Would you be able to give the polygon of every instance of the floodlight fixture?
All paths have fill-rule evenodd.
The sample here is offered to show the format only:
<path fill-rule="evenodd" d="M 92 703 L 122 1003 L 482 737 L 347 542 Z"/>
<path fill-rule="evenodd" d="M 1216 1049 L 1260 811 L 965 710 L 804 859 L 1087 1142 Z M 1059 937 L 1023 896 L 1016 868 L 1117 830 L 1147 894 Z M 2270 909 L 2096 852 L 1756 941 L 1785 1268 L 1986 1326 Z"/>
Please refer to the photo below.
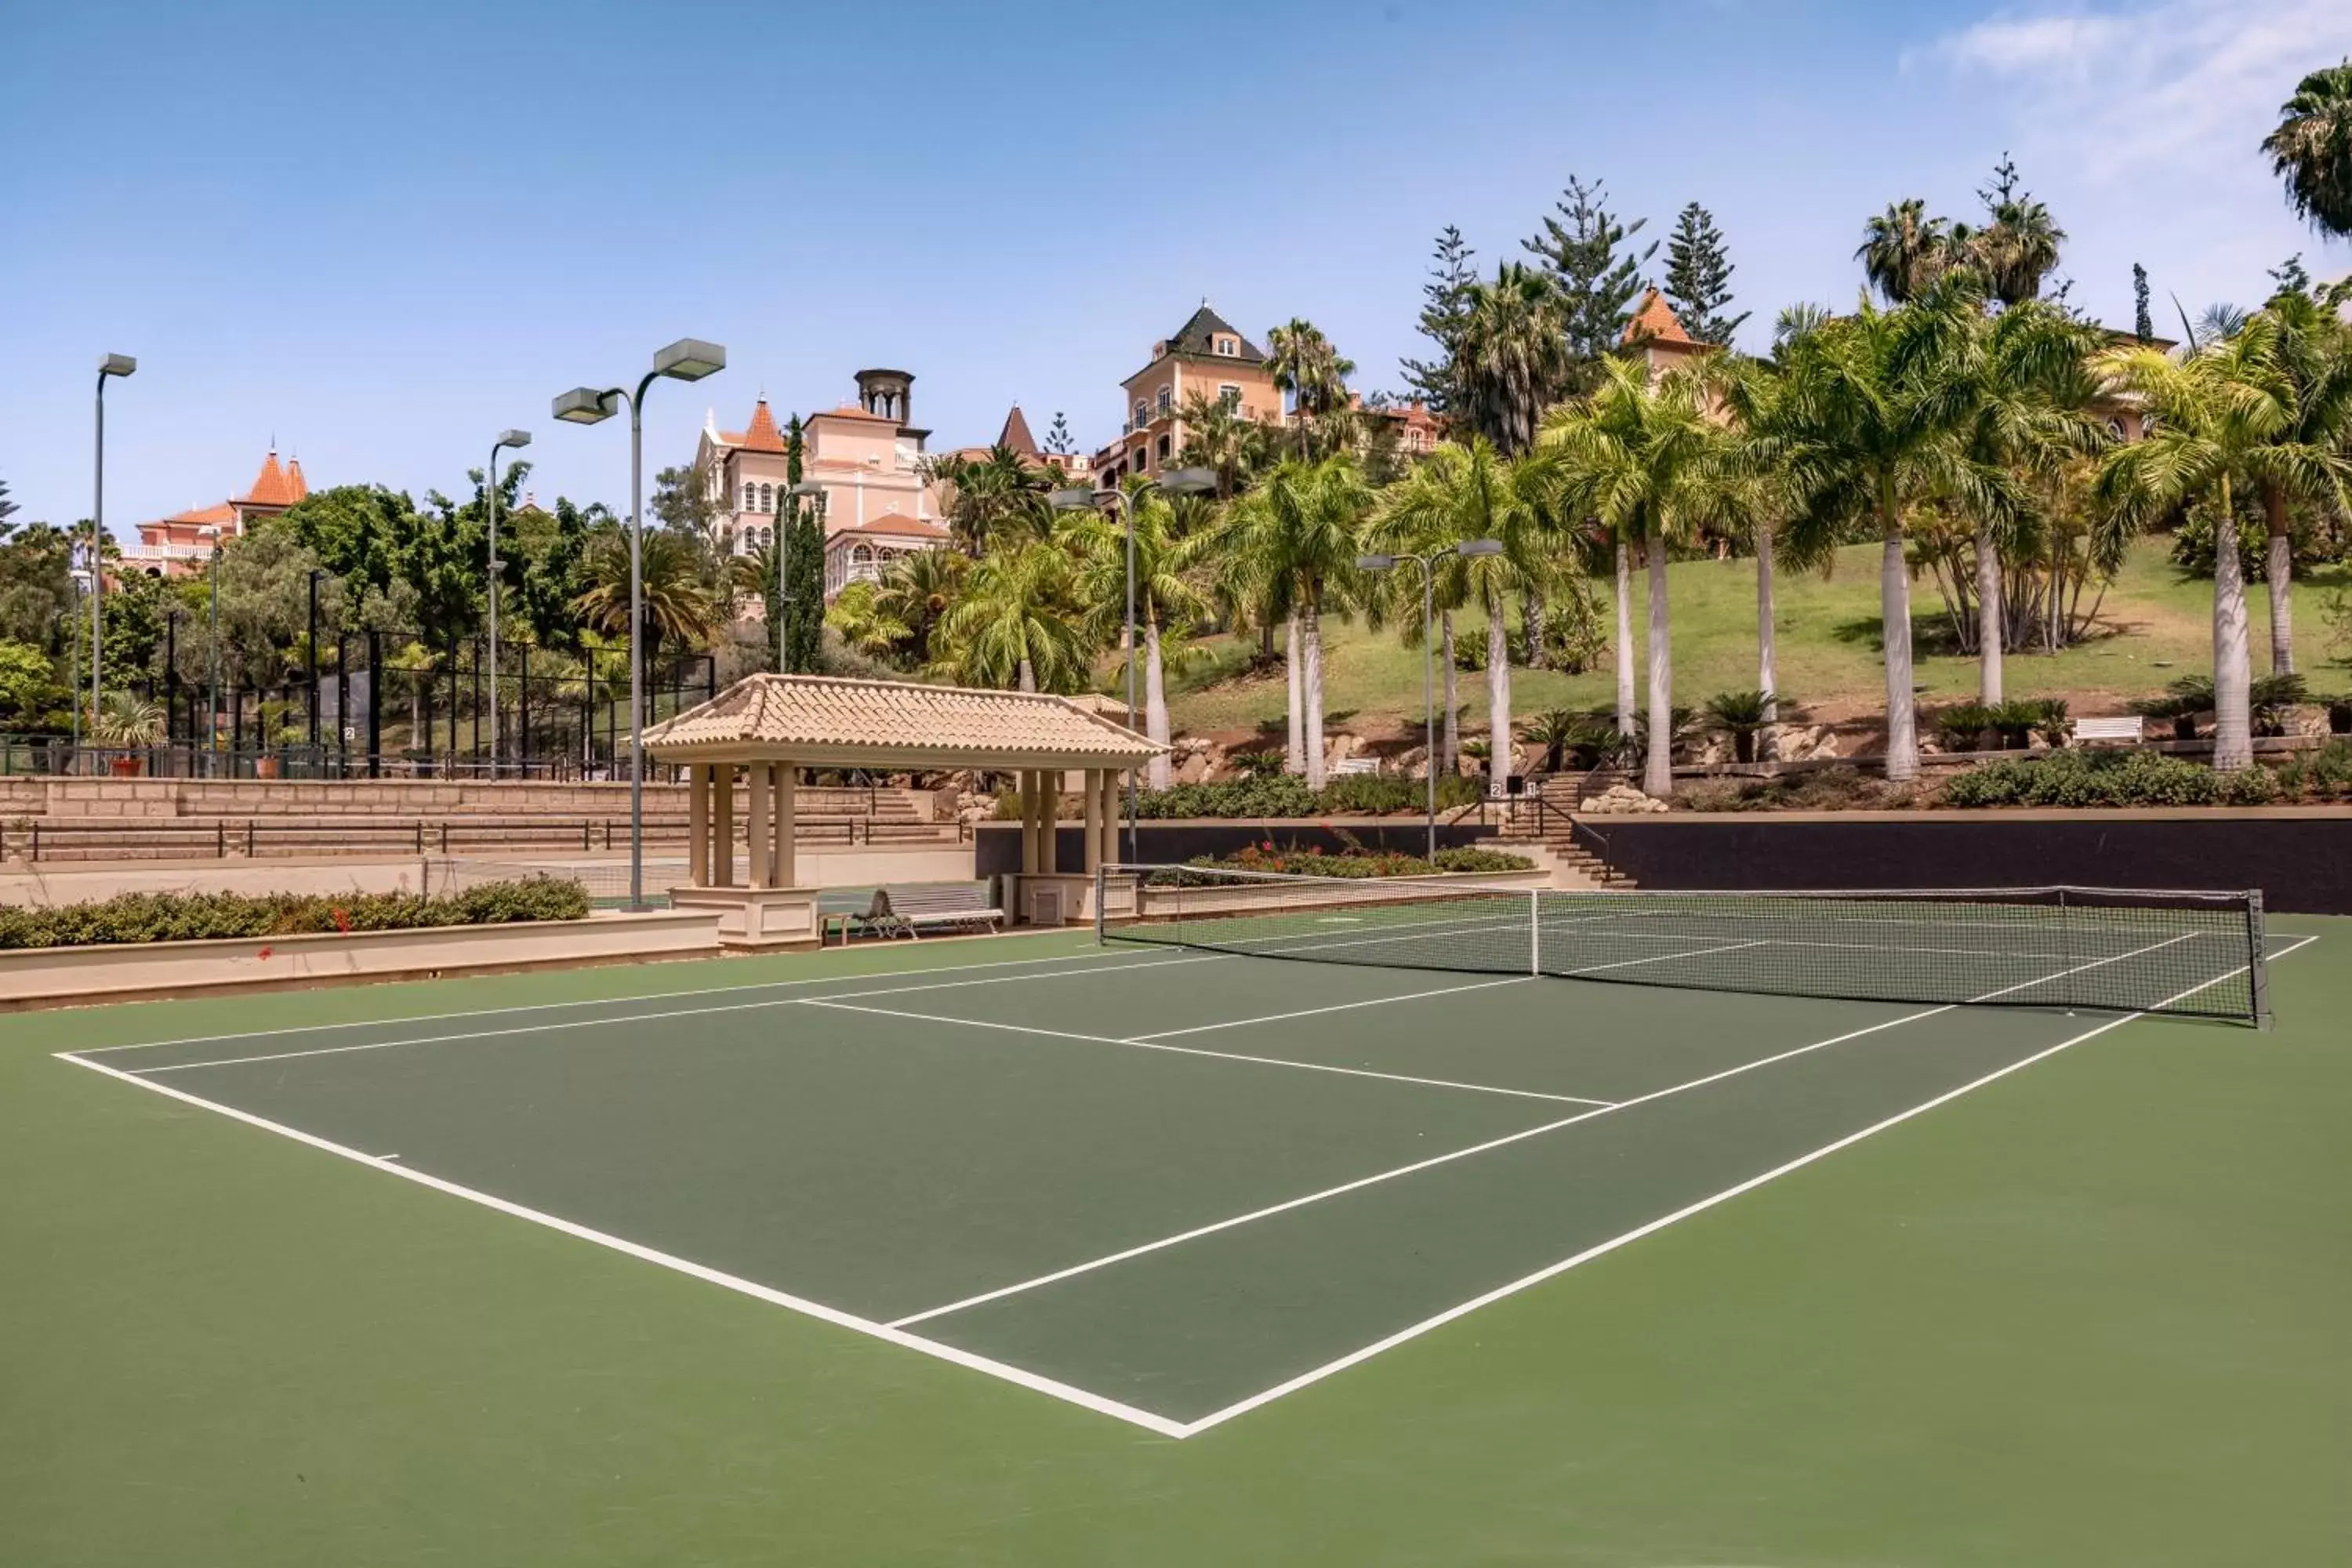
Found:
<path fill-rule="evenodd" d="M 1454 547 L 1454 554 L 1471 558 L 1502 555 L 1506 548 L 1502 542 L 1489 538 L 1462 542 Z"/>
<path fill-rule="evenodd" d="M 1049 492 L 1048 500 L 1052 508 L 1058 510 L 1092 510 L 1097 503 L 1097 492 L 1090 488 L 1078 488 L 1058 489 Z"/>
<path fill-rule="evenodd" d="M 1398 558 L 1392 554 L 1378 553 L 1358 555 L 1355 564 L 1358 570 L 1373 573 L 1386 572 L 1394 569 L 1398 563 Z"/>
<path fill-rule="evenodd" d="M 99 368 L 99 373 L 101 378 L 110 376 L 126 378 L 136 373 L 137 362 L 133 356 L 116 353 L 108 353 L 102 357 Z"/>
<path fill-rule="evenodd" d="M 500 433 L 493 448 L 520 448 L 530 446 L 532 438 L 530 432 L 520 429 L 509 429 Z"/>
<path fill-rule="evenodd" d="M 583 425 L 598 424 L 615 414 L 620 395 L 617 389 L 604 391 L 580 385 L 554 398 L 551 407 L 552 416 L 559 420 Z"/>
<path fill-rule="evenodd" d="M 654 359 L 654 373 L 658 375 L 688 382 L 697 381 L 725 368 L 726 353 L 722 345 L 686 337 L 657 352 Z"/>
<path fill-rule="evenodd" d="M 1216 490 L 1218 484 L 1216 470 L 1204 467 L 1186 467 L 1163 471 L 1158 481 L 1159 488 L 1171 494 L 1199 494 Z"/>

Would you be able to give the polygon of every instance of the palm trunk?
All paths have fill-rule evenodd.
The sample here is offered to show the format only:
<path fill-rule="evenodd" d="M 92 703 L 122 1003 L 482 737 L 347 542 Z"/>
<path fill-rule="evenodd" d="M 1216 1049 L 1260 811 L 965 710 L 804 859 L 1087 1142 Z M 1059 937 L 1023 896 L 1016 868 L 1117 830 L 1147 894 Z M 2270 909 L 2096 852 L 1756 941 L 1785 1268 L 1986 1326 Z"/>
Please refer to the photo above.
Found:
<path fill-rule="evenodd" d="M 2263 498 L 2268 531 L 2265 567 L 2271 618 L 2271 668 L 2273 674 L 2283 675 L 2294 672 L 2292 595 L 2293 548 L 2284 494 L 2273 487 L 2265 487 Z"/>
<path fill-rule="evenodd" d="M 1889 782 L 1908 783 L 1916 777 L 1918 766 L 1908 574 L 1906 562 L 1904 536 L 1895 508 L 1890 503 L 1882 510 L 1885 529 L 1882 559 L 1882 610 L 1887 718 L 1885 775 Z"/>
<path fill-rule="evenodd" d="M 2226 478 L 2221 486 L 2212 612 L 2212 640 L 2215 716 L 2213 766 L 2218 771 L 2236 771 L 2252 765 L 2249 629 L 2241 555 Z"/>
<path fill-rule="evenodd" d="M 1300 633 L 1303 655 L 1303 686 L 1307 783 L 1310 788 L 1320 789 L 1325 782 L 1326 755 L 1324 740 L 1319 605 L 1311 597 L 1301 616 Z"/>
<path fill-rule="evenodd" d="M 1673 793 L 1671 641 L 1667 574 L 1667 544 L 1662 533 L 1654 533 L 1647 542 L 1649 584 L 1647 642 L 1648 730 L 1643 784 L 1644 793 L 1663 800 Z"/>
<path fill-rule="evenodd" d="M 1459 711 L 1454 633 L 1451 609 L 1441 611 L 1444 713 L 1442 718 L 1440 776 L 1452 776 L 1458 773 L 1460 751 Z"/>
<path fill-rule="evenodd" d="M 1996 706 L 2004 700 L 2004 642 L 2002 620 L 2002 568 L 1994 536 L 1989 525 L 1980 525 L 1976 531 L 1978 637 L 1979 644 L 1979 704 Z"/>
<path fill-rule="evenodd" d="M 1500 592 L 1490 589 L 1485 596 L 1487 617 L 1486 647 L 1489 695 L 1489 797 L 1499 798 L 1507 795 L 1512 769 L 1512 737 L 1510 705 L 1510 672 L 1505 601 Z"/>
<path fill-rule="evenodd" d="M 1523 590 L 1521 597 L 1524 662 L 1531 668 L 1547 668 L 1541 626 L 1546 615 L 1546 600 L 1540 589 L 1530 587 Z"/>
<path fill-rule="evenodd" d="M 1287 693 L 1286 733 L 1285 771 L 1295 774 L 1303 773 L 1305 764 L 1303 736 L 1303 688 L 1298 620 L 1294 613 L 1286 619 L 1286 671 Z"/>
<path fill-rule="evenodd" d="M 1635 731 L 1635 687 L 1630 598 L 1632 584 L 1631 554 L 1622 539 L 1615 545 L 1615 595 L 1616 724 L 1620 736 L 1631 737 Z"/>
<path fill-rule="evenodd" d="M 1034 667 L 1029 658 L 1024 654 L 1019 661 L 1018 668 L 1019 689 L 1025 693 L 1034 693 L 1036 689 Z"/>
<path fill-rule="evenodd" d="M 1757 754 L 1761 761 L 1777 758 L 1777 703 L 1774 531 L 1769 522 L 1758 525 L 1756 537 L 1759 686 L 1764 699 L 1761 710 L 1763 723 L 1757 736 Z"/>
<path fill-rule="evenodd" d="M 1155 616 L 1147 618 L 1144 630 L 1145 640 L 1146 737 L 1163 747 L 1170 741 L 1170 723 L 1164 684 L 1161 637 Z M 1163 752 L 1151 757 L 1147 769 L 1149 786 L 1155 791 L 1166 790 L 1171 784 L 1171 758 Z"/>

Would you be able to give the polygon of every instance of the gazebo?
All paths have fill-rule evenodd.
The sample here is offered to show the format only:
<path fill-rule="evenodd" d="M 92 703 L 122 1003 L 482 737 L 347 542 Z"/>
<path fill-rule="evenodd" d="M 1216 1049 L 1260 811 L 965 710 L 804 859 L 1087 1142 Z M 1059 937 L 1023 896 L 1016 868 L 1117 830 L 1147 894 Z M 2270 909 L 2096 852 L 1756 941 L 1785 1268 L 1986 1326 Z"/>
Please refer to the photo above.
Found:
<path fill-rule="evenodd" d="M 646 731 L 644 749 L 652 759 L 685 767 L 689 787 L 689 882 L 671 892 L 675 906 L 719 910 L 721 945 L 742 950 L 808 945 L 818 941 L 817 888 L 798 886 L 793 848 L 797 780 L 803 769 L 861 769 L 876 772 L 966 770 L 1017 773 L 1024 809 L 1022 871 L 1011 880 L 1008 910 L 1020 923 L 1055 924 L 1092 919 L 1093 872 L 1117 854 L 1119 778 L 1165 748 L 1060 696 L 830 677 L 758 674 Z M 1082 865 L 1057 865 L 1055 806 L 1072 773 L 1079 775 L 1085 828 Z M 734 882 L 739 773 L 748 857 L 747 886 Z"/>

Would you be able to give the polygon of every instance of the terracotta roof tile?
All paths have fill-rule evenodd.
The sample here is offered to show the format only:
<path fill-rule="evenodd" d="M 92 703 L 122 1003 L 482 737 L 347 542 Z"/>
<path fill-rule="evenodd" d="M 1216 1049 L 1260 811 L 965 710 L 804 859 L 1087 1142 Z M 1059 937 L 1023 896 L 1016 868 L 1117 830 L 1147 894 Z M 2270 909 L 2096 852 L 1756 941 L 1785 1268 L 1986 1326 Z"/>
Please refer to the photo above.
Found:
<path fill-rule="evenodd" d="M 1651 287 L 1625 330 L 1622 341 L 1629 345 L 1646 341 L 1696 346 L 1664 300 L 1659 289 Z"/>
<path fill-rule="evenodd" d="M 749 427 L 739 435 L 730 435 L 728 438 L 733 444 L 751 450 L 782 453 L 788 451 L 788 446 L 770 410 L 768 402 L 763 396 L 758 399 Z"/>
<path fill-rule="evenodd" d="M 996 443 L 1025 457 L 1037 457 L 1039 449 L 1020 407 L 1017 404 L 1011 408 Z"/>
<path fill-rule="evenodd" d="M 868 756 L 878 762 L 919 766 L 1083 765 L 1139 763 L 1165 749 L 1058 696 L 832 677 L 761 674 L 747 678 L 715 699 L 647 730 L 644 744 L 656 756 L 677 758 L 711 751 L 782 751 L 827 761 Z"/>
<path fill-rule="evenodd" d="M 235 522 L 236 513 L 233 504 L 225 502 L 210 507 L 194 509 L 163 519 L 162 522 L 169 524 L 215 525 L 226 524 Z"/>
<path fill-rule="evenodd" d="M 289 507 L 301 498 L 301 492 L 280 465 L 274 447 L 268 455 L 261 469 L 248 493 L 236 499 L 238 504 L 256 507 Z"/>
<path fill-rule="evenodd" d="M 949 529 L 935 523 L 908 517 L 899 513 L 888 513 L 866 522 L 851 524 L 834 531 L 827 540 L 827 549 L 834 540 L 855 536 L 884 536 L 916 538 L 943 542 L 950 536 Z"/>

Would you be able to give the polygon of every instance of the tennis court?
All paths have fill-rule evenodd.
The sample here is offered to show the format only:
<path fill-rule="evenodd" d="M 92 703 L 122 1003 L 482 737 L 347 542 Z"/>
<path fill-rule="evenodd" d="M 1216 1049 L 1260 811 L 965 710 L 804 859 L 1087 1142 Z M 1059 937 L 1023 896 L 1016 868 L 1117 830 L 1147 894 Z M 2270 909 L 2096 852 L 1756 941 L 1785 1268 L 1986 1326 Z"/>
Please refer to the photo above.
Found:
<path fill-rule="evenodd" d="M 565 1002 L 80 1048 L 66 1059 L 436 1189 L 877 1339 L 1176 1438 L 1204 1433 L 1857 1143 L 2155 1010 L 2220 1014 L 2200 1026 L 2229 1037 L 2260 1008 L 2262 963 L 2315 939 L 2262 936 L 2258 910 L 2080 900 L 2063 920 L 2005 906 L 1885 900 L 1800 921 L 1758 900 L 1546 904 L 1516 889 L 1444 908 L 1362 889 L 1276 911 L 1262 892 L 1211 886 L 1102 945 L 1008 959 L 986 942 L 959 945 L 970 960 L 902 973 L 836 973 L 667 995 Z M 1769 994 L 1810 989 L 1917 996 L 1917 1001 Z"/>

